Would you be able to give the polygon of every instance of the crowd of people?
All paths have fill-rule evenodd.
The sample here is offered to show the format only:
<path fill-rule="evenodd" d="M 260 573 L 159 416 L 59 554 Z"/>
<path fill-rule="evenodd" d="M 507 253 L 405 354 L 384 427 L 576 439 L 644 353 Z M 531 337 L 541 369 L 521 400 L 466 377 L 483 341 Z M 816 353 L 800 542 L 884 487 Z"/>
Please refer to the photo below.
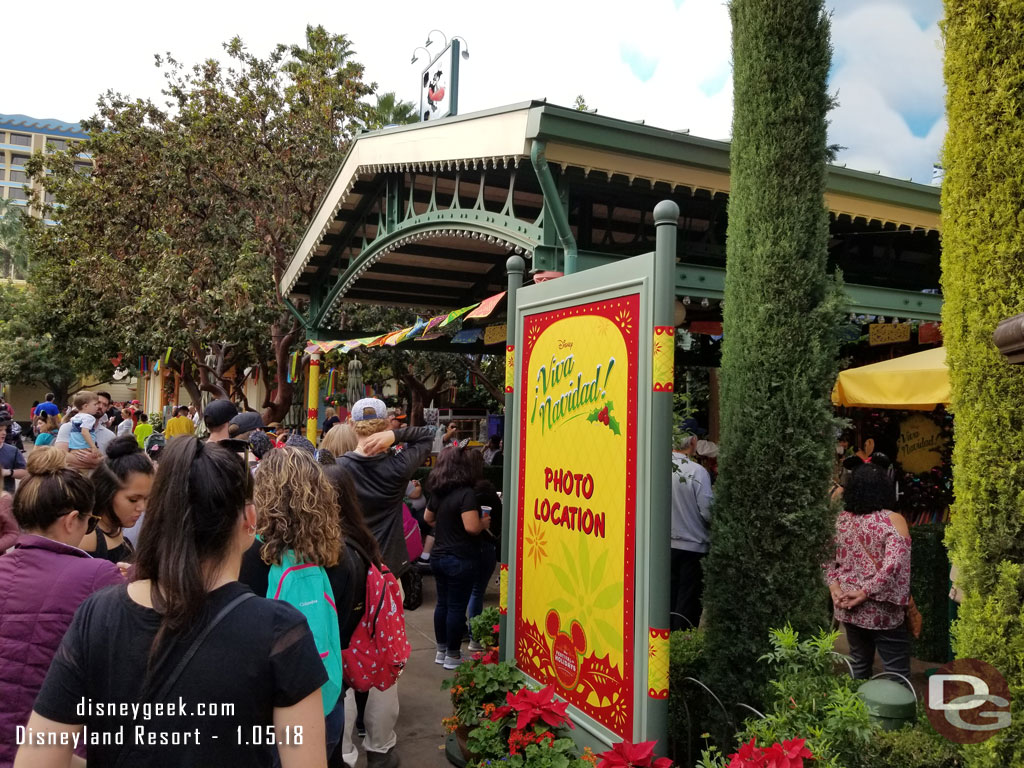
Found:
<path fill-rule="evenodd" d="M 911 672 L 911 639 L 914 609 L 910 597 L 911 541 L 908 523 L 896 510 L 898 491 L 890 458 L 875 449 L 875 439 L 865 435 L 859 450 L 852 449 L 852 436 L 844 433 L 837 442 L 835 479 L 828 495 L 837 512 L 833 555 L 823 566 L 836 621 L 843 625 L 850 653 L 853 677 L 870 678 L 877 653 L 885 672 L 909 679 Z M 713 483 L 717 465 L 717 447 L 699 438 L 704 432 L 693 418 L 684 421 L 673 455 L 671 544 L 670 621 L 672 630 L 697 628 L 702 617 L 703 561 L 711 547 Z"/>
<path fill-rule="evenodd" d="M 39 434 L 27 453 L 2 438 L 5 490 L 0 499 L 0 684 L 0 767 L 63 766 L 81 757 L 91 765 L 206 765 L 355 766 L 357 729 L 369 767 L 397 767 L 398 684 L 360 686 L 348 663 L 372 610 L 382 610 L 365 598 L 374 589 L 426 569 L 436 578 L 438 598 L 434 616 L 438 663 L 451 670 L 461 662 L 468 617 L 483 610 L 483 593 L 495 570 L 501 521 L 501 494 L 483 478 L 484 454 L 455 440 L 450 429 L 425 488 L 412 478 L 432 452 L 437 427 L 406 427 L 374 397 L 355 403 L 348 421 L 328 421 L 318 448 L 300 435 L 277 436 L 258 416 L 222 399 L 208 403 L 199 422 L 208 436 L 196 438 L 197 421 L 185 406 L 157 433 L 138 408 L 121 408 L 115 424 L 106 393 L 79 392 L 64 415 L 49 398 L 31 414 Z M 418 566 L 412 562 L 423 548 L 421 525 L 433 543 Z M 419 547 L 408 544 L 409 518 Z M 401 618 L 401 599 L 387 618 Z M 403 628 L 393 642 L 407 649 Z"/>

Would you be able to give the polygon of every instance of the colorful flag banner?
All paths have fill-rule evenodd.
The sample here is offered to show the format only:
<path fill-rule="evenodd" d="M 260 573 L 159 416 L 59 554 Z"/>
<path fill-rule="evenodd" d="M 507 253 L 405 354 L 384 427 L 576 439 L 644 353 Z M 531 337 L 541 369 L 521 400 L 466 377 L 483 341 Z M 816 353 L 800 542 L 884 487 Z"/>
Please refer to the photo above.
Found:
<path fill-rule="evenodd" d="M 417 317 L 416 322 L 412 328 L 408 329 L 410 331 L 404 336 L 402 341 L 411 340 L 423 333 L 427 325 L 427 321 L 423 318 Z"/>
<path fill-rule="evenodd" d="M 479 340 L 483 335 L 485 329 L 477 328 L 471 329 L 464 329 L 455 334 L 450 341 L 454 344 L 473 343 Z"/>
<path fill-rule="evenodd" d="M 476 304 L 463 308 L 450 312 L 445 319 L 440 325 L 441 328 L 446 327 L 458 319 L 478 306 L 478 304 Z"/>
<path fill-rule="evenodd" d="M 431 318 L 427 323 L 427 324 L 423 331 L 424 335 L 432 333 L 436 331 L 446 319 L 448 315 L 440 315 Z"/>
<path fill-rule="evenodd" d="M 496 324 L 485 327 L 484 340 L 484 344 L 489 345 L 505 343 L 507 339 L 507 324 Z"/>
<path fill-rule="evenodd" d="M 476 309 L 466 316 L 466 319 L 480 319 L 488 317 L 495 309 L 505 296 L 507 292 L 502 292 L 483 300 Z"/>
<path fill-rule="evenodd" d="M 421 342 L 434 340 L 442 338 L 446 335 L 437 331 L 432 333 L 423 335 L 415 340 Z"/>

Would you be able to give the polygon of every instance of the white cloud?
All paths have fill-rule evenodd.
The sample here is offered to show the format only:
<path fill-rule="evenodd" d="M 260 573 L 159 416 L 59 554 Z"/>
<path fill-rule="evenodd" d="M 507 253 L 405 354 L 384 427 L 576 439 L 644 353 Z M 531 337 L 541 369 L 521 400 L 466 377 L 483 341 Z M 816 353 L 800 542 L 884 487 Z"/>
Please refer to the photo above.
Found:
<path fill-rule="evenodd" d="M 471 57 L 462 64 L 460 103 L 462 113 L 538 98 L 570 106 L 578 93 L 603 114 L 720 139 L 729 137 L 732 105 L 730 24 L 725 0 L 593 0 L 520 0 L 515 4 L 444 0 L 427 3 L 399 0 L 386 3 L 327 2 L 323 0 L 228 2 L 181 0 L 171 7 L 109 0 L 84 12 L 79 2 L 49 0 L 43 49 L 34 31 L 7 38 L 7 62 L 22 62 L 23 73 L 5 77 L 0 111 L 74 121 L 93 113 L 97 95 L 110 87 L 133 96 L 157 96 L 163 79 L 152 63 L 154 53 L 170 51 L 187 64 L 221 54 L 221 43 L 238 33 L 256 54 L 264 55 L 274 44 L 300 42 L 306 23 L 322 24 L 332 31 L 348 33 L 370 80 L 406 99 L 418 99 L 416 83 L 423 62 L 409 66 L 411 53 L 434 27 L 465 37 Z M 857 166 L 925 180 L 942 138 L 941 120 L 923 137 L 914 136 L 904 117 L 919 127 L 921 117 L 942 109 L 941 71 L 935 22 L 941 10 L 940 0 L 836 0 L 833 34 L 837 57 L 833 83 L 842 104 L 833 115 L 831 139 L 850 148 L 840 159 Z M 636 51 L 656 63 L 647 81 L 638 80 L 621 54 L 623 48 Z"/>

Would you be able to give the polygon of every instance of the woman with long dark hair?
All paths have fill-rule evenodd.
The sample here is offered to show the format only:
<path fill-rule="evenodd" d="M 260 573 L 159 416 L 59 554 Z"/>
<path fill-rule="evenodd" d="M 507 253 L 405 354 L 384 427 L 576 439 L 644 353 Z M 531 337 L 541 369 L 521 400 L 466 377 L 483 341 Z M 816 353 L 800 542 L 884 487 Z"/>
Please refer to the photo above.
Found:
<path fill-rule="evenodd" d="M 142 520 L 152 488 L 155 469 L 153 463 L 138 445 L 137 439 L 130 435 L 114 438 L 107 447 L 105 458 L 92 473 L 91 477 L 96 490 L 96 513 L 101 519 L 95 531 L 83 539 L 81 548 L 96 557 L 115 563 L 126 563 L 131 560 L 134 550 L 133 541 L 125 537 L 125 530 L 133 528 Z"/>
<path fill-rule="evenodd" d="M 77 546 L 85 534 L 96 525 L 97 519 L 93 514 L 94 492 L 90 479 L 65 466 L 66 454 L 54 447 L 38 447 L 27 458 L 28 479 L 22 480 L 14 501 L 14 513 L 22 529 L 12 550 L 0 559 L 0 657 L 0 691 L 0 765 L 9 768 L 16 754 L 16 727 L 26 725 L 50 663 L 79 605 L 97 589 L 124 582 L 115 565 L 91 558 Z"/>
<path fill-rule="evenodd" d="M 381 569 L 385 568 L 378 544 L 364 520 L 353 480 L 347 468 L 339 464 L 325 467 L 325 476 L 337 492 L 340 526 L 346 545 L 342 552 L 340 567 L 344 567 L 350 575 L 350 588 L 345 600 L 336 594 L 341 635 L 342 647 L 346 648 L 365 611 L 367 572 L 371 563 Z M 372 716 L 367 719 L 364 713 L 398 706 L 396 685 L 385 691 L 374 689 L 366 693 L 348 689 L 342 694 L 345 698 L 345 722 L 342 741 L 329 760 L 331 768 L 354 765 L 358 758 L 358 750 L 352 738 L 354 730 L 359 729 L 364 734 L 364 748 L 368 744 L 380 744 L 391 750 L 389 742 L 394 733 L 378 733 L 378 721 Z M 334 427 L 328 437 L 337 434 L 342 425 Z M 371 752 L 367 750 L 367 759 L 379 760 Z M 374 706 L 369 704 L 372 695 Z"/>
<path fill-rule="evenodd" d="M 155 481 L 135 561 L 135 580 L 125 588 L 105 590 L 87 599 L 76 614 L 51 665 L 28 725 L 38 742 L 27 742 L 19 751 L 16 768 L 67 766 L 74 744 L 85 736 L 89 766 L 271 766 L 275 742 L 284 768 L 326 765 L 320 690 L 327 677 L 304 616 L 289 604 L 258 598 L 237 581 L 242 555 L 252 545 L 257 513 L 250 500 L 251 477 L 242 459 L 229 449 L 182 435 L 170 443 Z M 163 706 L 163 717 L 134 718 L 131 704 L 148 712 Z M 129 705 L 108 710 L 82 706 L 83 701 Z M 37 746 L 54 740 L 61 746 Z"/>
<path fill-rule="evenodd" d="M 910 639 L 906 624 L 906 610 L 909 599 L 911 560 L 911 543 L 908 526 L 902 515 L 891 511 L 895 503 L 894 485 L 885 467 L 871 462 L 853 470 L 844 491 L 844 510 L 836 519 L 835 556 L 825 565 L 836 618 L 844 624 L 850 648 L 855 679 L 870 677 L 876 649 L 881 657 L 884 669 L 910 677 Z"/>
<path fill-rule="evenodd" d="M 477 572 L 468 607 L 468 616 L 471 620 L 482 612 L 485 593 L 497 562 L 502 526 L 502 502 L 495 487 L 484 475 L 485 457 L 479 449 L 467 452 L 472 474 L 474 492 L 480 508 L 490 507 L 490 528 L 479 535 L 480 553 Z M 469 651 L 478 651 L 483 650 L 474 640 L 470 640 Z"/>
<path fill-rule="evenodd" d="M 351 590 L 349 574 L 338 562 L 343 547 L 336 496 L 321 467 L 310 452 L 299 448 L 286 447 L 272 450 L 265 455 L 256 474 L 254 496 L 257 512 L 256 539 L 243 556 L 239 579 L 257 594 L 276 598 L 293 562 L 296 569 L 306 565 L 319 566 L 330 584 L 331 622 L 338 619 L 337 602 L 348 597 Z M 330 686 L 322 691 L 325 720 L 326 745 L 325 758 L 340 741 L 344 716 L 340 680 L 336 687 Z M 319 649 L 326 655 L 323 664 L 336 664 L 335 669 L 340 670 L 341 659 L 329 657 L 331 652 L 327 647 Z M 270 580 L 273 565 L 285 567 L 280 576 Z M 347 640 L 336 651 L 336 657 L 347 644 Z"/>
<path fill-rule="evenodd" d="M 437 595 L 434 617 L 435 640 L 437 645 L 435 662 L 450 670 L 458 667 L 461 662 L 461 643 L 466 630 L 466 613 L 473 587 L 477 578 L 480 555 L 480 535 L 491 527 L 491 517 L 482 515 L 474 489 L 473 475 L 466 450 L 458 445 L 450 445 L 441 451 L 436 465 L 429 477 L 429 493 L 424 518 L 427 523 L 435 526 L 435 542 L 430 560 L 436 583 Z"/>

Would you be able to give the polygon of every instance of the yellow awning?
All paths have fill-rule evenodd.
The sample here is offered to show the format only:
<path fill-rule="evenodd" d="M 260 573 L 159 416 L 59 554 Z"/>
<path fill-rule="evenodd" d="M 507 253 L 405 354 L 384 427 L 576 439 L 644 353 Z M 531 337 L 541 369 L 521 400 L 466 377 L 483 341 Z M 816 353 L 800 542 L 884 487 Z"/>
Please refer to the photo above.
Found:
<path fill-rule="evenodd" d="M 945 348 L 940 347 L 878 363 L 845 370 L 840 373 L 832 395 L 833 405 L 919 410 L 931 410 L 938 404 L 948 404 L 950 400 L 950 387 Z"/>

